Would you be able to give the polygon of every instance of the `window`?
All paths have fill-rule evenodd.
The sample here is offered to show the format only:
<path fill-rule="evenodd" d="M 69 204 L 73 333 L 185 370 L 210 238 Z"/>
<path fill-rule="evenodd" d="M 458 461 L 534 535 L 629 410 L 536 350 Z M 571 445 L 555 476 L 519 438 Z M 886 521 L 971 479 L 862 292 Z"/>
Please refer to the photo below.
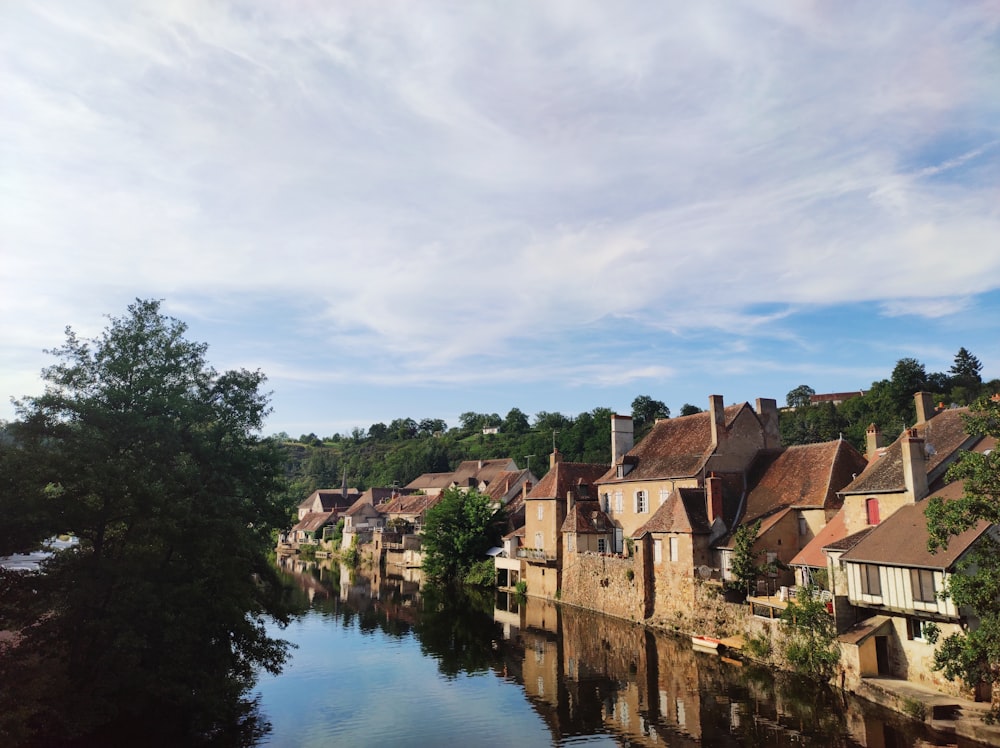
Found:
<path fill-rule="evenodd" d="M 878 565 L 862 564 L 860 567 L 862 593 L 867 595 L 882 596 Z"/>
<path fill-rule="evenodd" d="M 567 551 L 572 552 L 576 552 L 575 543 L 576 535 L 573 533 L 567 533 L 566 536 L 567 547 Z"/>
<path fill-rule="evenodd" d="M 908 639 L 926 641 L 928 636 L 930 622 L 920 619 L 913 618 L 907 620 L 907 633 Z"/>
<path fill-rule="evenodd" d="M 615 504 L 614 511 L 618 513 L 623 512 L 623 495 L 622 491 L 616 491 L 614 496 Z"/>
<path fill-rule="evenodd" d="M 535 532 L 535 549 L 542 549 L 544 545 L 543 537 L 543 533 L 539 532 Z"/>
<path fill-rule="evenodd" d="M 635 512 L 640 513 L 648 513 L 648 492 L 644 490 L 640 490 L 635 492 Z"/>
<path fill-rule="evenodd" d="M 662 540 L 656 539 L 654 542 L 654 563 L 658 564 L 662 562 Z"/>
<path fill-rule="evenodd" d="M 931 570 L 921 569 L 911 569 L 910 573 L 911 587 L 914 601 L 929 603 L 936 603 L 936 594 L 934 574 Z"/>
<path fill-rule="evenodd" d="M 537 506 L 537 519 L 542 520 L 544 516 L 544 503 L 539 502 Z"/>
<path fill-rule="evenodd" d="M 869 525 L 876 525 L 880 522 L 878 498 L 867 498 L 866 503 L 867 521 Z"/>
<path fill-rule="evenodd" d="M 597 549 L 599 553 L 606 553 L 606 539 L 602 537 L 603 538 L 598 538 L 597 544 L 599 545 Z"/>
<path fill-rule="evenodd" d="M 608 512 L 610 508 L 610 498 L 608 492 L 601 493 L 601 508 L 604 512 Z"/>
<path fill-rule="evenodd" d="M 659 504 L 662 506 L 666 501 L 669 498 L 670 492 L 666 487 L 662 487 L 659 491 Z"/>
<path fill-rule="evenodd" d="M 678 539 L 675 535 L 669 538 L 669 558 L 671 562 L 676 562 L 679 560 L 678 545 Z"/>
<path fill-rule="evenodd" d="M 808 532 L 808 524 L 806 519 L 804 515 L 799 515 L 798 522 L 799 530 L 799 534 L 805 536 Z"/>

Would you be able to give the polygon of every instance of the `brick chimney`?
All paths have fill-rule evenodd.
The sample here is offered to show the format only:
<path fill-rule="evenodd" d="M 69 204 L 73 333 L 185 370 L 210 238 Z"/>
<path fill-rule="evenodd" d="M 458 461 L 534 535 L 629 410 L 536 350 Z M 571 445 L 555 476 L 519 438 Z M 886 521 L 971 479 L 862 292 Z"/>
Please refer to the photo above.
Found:
<path fill-rule="evenodd" d="M 631 416 L 613 414 L 611 417 L 611 447 L 613 464 L 618 464 L 626 453 L 632 449 L 634 436 L 633 427 L 633 420 Z"/>
<path fill-rule="evenodd" d="M 764 431 L 766 449 L 775 449 L 780 448 L 781 444 L 778 410 L 776 400 L 768 398 L 757 398 L 755 402 L 758 416 L 762 423 Z"/>
<path fill-rule="evenodd" d="M 711 432 L 712 444 L 716 446 L 719 444 L 721 439 L 725 437 L 725 421 L 724 400 L 722 395 L 711 395 L 709 398 L 709 410 L 711 418 Z"/>
<path fill-rule="evenodd" d="M 531 491 L 532 487 L 532 481 L 525 481 L 522 488 L 522 495 L 525 499 Z"/>
<path fill-rule="evenodd" d="M 869 463 L 878 458 L 878 450 L 884 446 L 884 439 L 881 431 L 876 424 L 871 423 L 866 431 L 866 456 Z"/>
<path fill-rule="evenodd" d="M 936 413 L 932 394 L 925 392 L 918 392 L 914 394 L 917 423 L 922 423 L 931 419 Z"/>
<path fill-rule="evenodd" d="M 556 447 L 550 455 L 550 469 L 555 467 L 556 464 L 562 461 L 562 455 Z"/>
<path fill-rule="evenodd" d="M 902 464 L 904 476 L 904 481 L 907 491 L 911 493 L 913 502 L 920 501 L 928 495 L 928 482 L 924 449 L 924 441 L 915 429 L 910 429 L 902 438 Z"/>
<path fill-rule="evenodd" d="M 723 510 L 722 487 L 722 479 L 717 476 L 713 473 L 705 480 L 706 508 L 709 525 L 712 525 L 717 518 L 722 518 Z"/>

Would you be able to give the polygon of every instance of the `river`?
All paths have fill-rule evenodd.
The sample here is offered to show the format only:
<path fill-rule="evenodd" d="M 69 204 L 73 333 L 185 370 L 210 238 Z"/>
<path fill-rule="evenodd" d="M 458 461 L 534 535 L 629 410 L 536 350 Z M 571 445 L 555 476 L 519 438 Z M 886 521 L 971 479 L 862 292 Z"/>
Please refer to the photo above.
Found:
<path fill-rule="evenodd" d="M 271 724 L 258 746 L 501 746 L 505 748 L 543 746 L 864 746 L 886 748 L 920 745 L 957 745 L 914 722 L 854 697 L 778 673 L 693 650 L 688 640 L 586 611 L 527 598 L 521 602 L 502 596 L 444 593 L 420 584 L 419 571 L 356 572 L 328 561 L 309 564 L 291 558 L 280 561 L 298 612 L 289 627 L 276 633 L 299 647 L 279 676 L 262 676 L 257 687 L 261 716 Z"/>

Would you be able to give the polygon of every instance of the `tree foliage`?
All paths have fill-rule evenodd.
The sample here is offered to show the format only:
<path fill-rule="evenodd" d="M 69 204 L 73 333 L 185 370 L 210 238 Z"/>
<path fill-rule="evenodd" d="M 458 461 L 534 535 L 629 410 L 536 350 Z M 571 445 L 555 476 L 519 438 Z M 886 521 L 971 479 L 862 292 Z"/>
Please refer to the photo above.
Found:
<path fill-rule="evenodd" d="M 798 596 L 789 602 L 781 617 L 783 655 L 799 674 L 823 680 L 832 678 L 840 658 L 839 648 L 836 643 L 835 621 L 822 600 L 814 595 L 815 587 L 801 589 Z"/>
<path fill-rule="evenodd" d="M 808 406 L 811 404 L 810 398 L 816 394 L 814 388 L 804 384 L 798 386 L 787 393 L 786 398 L 786 404 L 790 407 L 798 408 Z"/>
<path fill-rule="evenodd" d="M 734 578 L 729 587 L 743 594 L 749 594 L 761 573 L 761 567 L 756 563 L 761 553 L 754 548 L 762 521 L 758 520 L 752 523 L 740 525 L 734 533 L 734 546 L 730 571 Z"/>
<path fill-rule="evenodd" d="M 15 521 L 0 524 L 0 552 L 30 548 L 46 537 L 69 532 L 79 540 L 75 549 L 53 555 L 40 572 L 0 576 L 0 629 L 19 631 L 19 642 L 0 651 L 0 730 L 15 738 L 57 741 L 127 725 L 144 725 L 168 741 L 189 741 L 239 713 L 241 700 L 261 667 L 276 673 L 286 656 L 285 643 L 267 636 L 265 616 L 282 616 L 274 568 L 268 561 L 272 527 L 283 525 L 287 516 L 278 502 L 282 466 L 276 449 L 256 436 L 269 409 L 262 373 L 242 370 L 218 373 L 205 362 L 206 345 L 185 340 L 185 324 L 161 314 L 159 301 L 136 301 L 96 339 L 86 341 L 67 328 L 65 345 L 51 352 L 58 362 L 43 371 L 45 394 L 17 402 L 18 416 L 0 450 L 5 477 L 0 496 L 0 514 Z"/>
<path fill-rule="evenodd" d="M 477 563 L 485 558 L 488 549 L 498 544 L 503 523 L 502 511 L 495 511 L 491 499 L 475 490 L 464 492 L 456 487 L 450 487 L 442 493 L 440 501 L 426 512 L 422 543 L 424 554 L 422 568 L 429 577 L 446 582 L 461 580 Z"/>
<path fill-rule="evenodd" d="M 1000 682 L 1000 569 L 995 561 L 1000 555 L 1000 545 L 995 536 L 986 533 L 959 564 L 959 572 L 950 577 L 946 592 L 958 606 L 972 609 L 979 625 L 947 637 L 935 651 L 934 666 L 950 678 L 961 678 L 969 685 Z M 1000 457 L 995 449 L 988 454 L 967 451 L 948 471 L 948 480 L 964 480 L 963 497 L 948 501 L 936 496 L 929 500 L 925 511 L 930 535 L 929 546 L 932 551 L 947 547 L 949 539 L 984 521 L 994 525 L 1000 524 Z M 968 432 L 985 436 L 1000 437 L 1000 403 L 983 397 L 965 420 Z"/>

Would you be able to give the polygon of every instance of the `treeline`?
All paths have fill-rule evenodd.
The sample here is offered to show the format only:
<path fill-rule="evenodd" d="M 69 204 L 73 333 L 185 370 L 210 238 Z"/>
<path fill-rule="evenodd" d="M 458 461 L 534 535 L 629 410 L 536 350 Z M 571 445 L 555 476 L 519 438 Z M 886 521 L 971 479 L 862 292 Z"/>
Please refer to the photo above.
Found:
<path fill-rule="evenodd" d="M 339 487 L 344 480 L 352 487 L 405 485 L 424 472 L 450 472 L 463 460 L 509 457 L 541 477 L 547 472 L 553 447 L 557 447 L 567 461 L 603 463 L 610 461 L 610 408 L 598 407 L 575 416 L 543 411 L 530 417 L 515 406 L 507 414 L 467 412 L 460 415 L 458 425 L 450 427 L 443 420 L 403 418 L 322 438 L 313 433 L 293 439 L 286 434 L 278 435 L 285 444 L 291 495 L 300 499 L 317 488 Z M 980 360 L 964 348 L 960 348 L 948 373 L 930 372 L 915 358 L 899 359 L 889 378 L 873 382 L 862 394 L 835 406 L 832 402 L 809 404 L 815 389 L 804 384 L 788 392 L 780 421 L 782 440 L 786 446 L 833 440 L 842 436 L 864 451 L 866 427 L 875 422 L 887 437 L 893 437 L 916 420 L 913 393 L 926 390 L 946 404 L 968 405 L 981 395 L 1000 391 L 1000 380 L 982 381 Z M 641 394 L 631 402 L 636 442 L 649 431 L 656 419 L 672 415 L 664 402 Z M 700 411 L 699 407 L 684 403 L 678 415 L 689 415 Z"/>

